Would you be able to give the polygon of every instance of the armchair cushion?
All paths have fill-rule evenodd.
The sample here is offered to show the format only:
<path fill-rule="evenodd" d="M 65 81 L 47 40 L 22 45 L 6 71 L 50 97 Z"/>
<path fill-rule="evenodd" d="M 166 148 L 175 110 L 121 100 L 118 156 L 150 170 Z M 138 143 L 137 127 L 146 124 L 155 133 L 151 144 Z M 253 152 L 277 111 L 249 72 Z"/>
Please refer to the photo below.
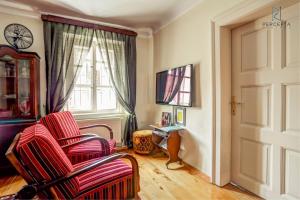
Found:
<path fill-rule="evenodd" d="M 72 112 L 66 111 L 63 112 L 53 113 L 47 115 L 40 119 L 40 123 L 46 126 L 50 132 L 56 140 L 63 138 L 74 136 L 81 135 L 79 128 L 79 127 L 71 113 Z M 80 140 L 80 138 L 76 138 L 76 139 L 61 141 L 60 144 L 61 145 L 71 144 L 72 143 Z"/>
<path fill-rule="evenodd" d="M 46 182 L 66 175 L 74 170 L 73 166 L 59 145 L 43 125 L 38 124 L 27 128 L 22 132 L 18 143 L 16 149 L 23 163 L 28 171 L 34 178 L 38 183 Z M 56 186 L 57 193 L 62 196 L 70 198 L 76 194 L 79 188 L 78 180 L 77 177 Z"/>
<path fill-rule="evenodd" d="M 132 179 L 132 167 L 129 166 L 123 161 L 119 159 L 106 164 L 105 164 L 78 176 L 78 180 L 80 193 L 79 199 L 124 199 L 127 197 L 133 196 Z M 76 164 L 74 166 L 75 169 L 83 167 L 92 163 L 98 159 L 93 159 L 87 161 Z M 96 188 L 90 191 L 89 188 Z"/>
<path fill-rule="evenodd" d="M 90 141 L 73 146 L 68 148 L 66 152 L 66 153 L 68 157 L 71 161 L 71 163 L 75 164 L 80 162 L 95 158 L 106 156 L 115 152 L 116 141 L 114 140 L 108 140 L 109 146 L 109 154 L 107 154 L 107 152 L 103 146 L 103 144 L 98 140 L 93 140 L 91 141 Z"/>

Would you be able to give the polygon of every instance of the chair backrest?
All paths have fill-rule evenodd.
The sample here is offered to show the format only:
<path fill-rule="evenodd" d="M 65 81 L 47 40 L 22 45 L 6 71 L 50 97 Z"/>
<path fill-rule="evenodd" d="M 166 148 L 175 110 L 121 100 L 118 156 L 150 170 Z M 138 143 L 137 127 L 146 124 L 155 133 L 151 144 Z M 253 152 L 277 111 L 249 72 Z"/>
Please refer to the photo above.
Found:
<path fill-rule="evenodd" d="M 63 111 L 65 112 L 61 112 L 53 113 L 49 114 L 40 119 L 40 123 L 44 125 L 50 132 L 56 140 L 63 138 L 80 135 L 80 132 L 79 127 L 72 114 L 68 111 Z M 68 140 L 59 142 L 60 145 L 64 145 L 72 143 L 81 140 L 78 138 L 76 139 Z"/>
<path fill-rule="evenodd" d="M 7 152 L 7 157 L 26 181 L 29 184 L 35 183 L 40 184 L 62 177 L 73 171 L 74 169 L 70 161 L 59 145 L 46 128 L 41 123 L 27 128 L 21 133 L 17 135 Z M 78 179 L 74 178 L 61 184 L 55 186 L 50 190 L 54 196 L 51 198 L 73 198 L 79 190 Z"/>

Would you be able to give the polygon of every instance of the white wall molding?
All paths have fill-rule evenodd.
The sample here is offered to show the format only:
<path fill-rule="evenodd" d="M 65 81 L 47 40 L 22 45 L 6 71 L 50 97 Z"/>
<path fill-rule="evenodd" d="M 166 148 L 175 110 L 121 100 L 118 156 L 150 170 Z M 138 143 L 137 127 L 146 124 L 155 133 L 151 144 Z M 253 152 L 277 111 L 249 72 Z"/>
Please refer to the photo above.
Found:
<path fill-rule="evenodd" d="M 33 7 L 24 4 L 8 2 L 6 1 L 0 1 L 0 13 L 11 14 L 18 16 L 28 17 L 30 18 L 41 19 L 41 15 L 44 14 L 49 14 L 58 16 L 86 22 L 91 23 L 113 27 L 118 28 L 126 29 L 130 30 L 135 31 L 138 33 L 138 37 L 147 38 L 148 38 L 152 37 L 153 33 L 152 29 L 147 27 L 143 28 L 138 28 L 138 29 L 121 25 L 108 23 L 95 20 L 92 20 L 75 17 L 71 16 L 58 14 L 54 13 L 45 12 L 41 12 L 32 8 Z"/>
<path fill-rule="evenodd" d="M 23 4 L 17 3 L 6 1 L 0 1 L 0 5 L 2 6 L 14 8 L 27 11 L 31 11 L 31 12 L 35 10 L 30 6 Z"/>
<path fill-rule="evenodd" d="M 178 8 L 176 9 L 170 14 L 165 17 L 160 24 L 156 25 L 153 30 L 151 27 L 132 28 L 132 27 L 125 26 L 118 24 L 109 23 L 96 20 L 92 20 L 76 17 L 54 13 L 43 12 L 32 7 L 24 4 L 5 1 L 0 1 L 0 11 L 1 13 L 18 15 L 19 16 L 29 17 L 39 19 L 42 13 L 43 14 L 50 14 L 59 16 L 78 20 L 93 23 L 109 26 L 119 28 L 123 28 L 135 31 L 138 33 L 138 36 L 146 38 L 152 37 L 153 33 L 155 33 L 172 23 L 177 20 L 182 16 L 189 12 L 192 9 L 199 4 L 203 2 L 203 0 L 200 0 L 195 2 L 187 4 L 185 9 Z"/>
<path fill-rule="evenodd" d="M 154 28 L 154 33 L 156 33 L 160 31 L 162 29 L 166 27 L 170 24 L 174 22 L 179 19 L 179 18 L 187 13 L 199 4 L 203 2 L 203 0 L 201 0 L 199 1 L 194 3 L 188 6 L 186 9 L 174 11 L 171 15 L 167 16 L 166 19 L 164 19 L 161 24 L 155 27 Z"/>
<path fill-rule="evenodd" d="M 1 13 L 13 15 L 27 17 L 31 18 L 40 19 L 41 17 L 41 13 L 33 9 L 29 6 L 21 4 L 8 2 L 4 1 L 0 1 L 0 11 Z"/>
<path fill-rule="evenodd" d="M 138 33 L 138 37 L 145 38 L 152 38 L 153 36 L 153 30 L 150 28 L 139 28 L 134 30 Z"/>
<path fill-rule="evenodd" d="M 253 14 L 259 10 L 257 9 L 262 9 L 268 6 L 277 0 L 265 0 L 261 1 L 253 0 L 246 0 L 229 9 L 213 18 L 213 20 L 217 25 L 221 26 L 225 26 L 236 23 L 241 23 L 242 18 L 246 18 L 246 16 Z"/>

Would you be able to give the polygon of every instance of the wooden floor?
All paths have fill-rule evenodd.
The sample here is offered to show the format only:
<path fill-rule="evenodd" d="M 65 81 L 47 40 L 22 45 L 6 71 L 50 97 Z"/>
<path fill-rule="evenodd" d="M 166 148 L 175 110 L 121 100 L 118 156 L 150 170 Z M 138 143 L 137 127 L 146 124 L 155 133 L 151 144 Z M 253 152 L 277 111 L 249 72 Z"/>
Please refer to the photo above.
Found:
<path fill-rule="evenodd" d="M 170 165 L 171 170 L 166 169 L 165 164 L 167 158 L 163 156 L 156 157 L 148 156 L 143 156 L 134 154 L 138 161 L 140 167 L 141 189 L 139 196 L 144 200 L 157 200 L 155 199 L 164 200 L 174 199 L 191 200 L 219 200 L 255 200 L 260 198 L 244 191 L 242 191 L 232 185 L 228 185 L 222 188 L 216 186 L 211 184 L 207 181 L 208 178 L 197 170 L 189 166 L 181 166 L 175 163 Z M 0 178 L 0 196 L 1 196 L 17 192 L 25 183 L 21 177 L 17 176 L 11 176 L 9 177 L 4 177 Z"/>

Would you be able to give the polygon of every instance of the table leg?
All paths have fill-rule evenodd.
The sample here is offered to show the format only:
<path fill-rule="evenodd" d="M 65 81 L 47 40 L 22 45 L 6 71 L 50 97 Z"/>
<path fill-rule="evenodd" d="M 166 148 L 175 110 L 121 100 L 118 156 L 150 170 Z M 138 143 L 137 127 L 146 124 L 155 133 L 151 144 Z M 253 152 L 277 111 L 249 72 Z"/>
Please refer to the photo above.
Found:
<path fill-rule="evenodd" d="M 172 131 L 174 132 L 170 132 L 168 137 L 167 144 L 167 148 L 169 156 L 169 159 L 167 163 L 166 164 L 167 168 L 170 163 L 176 162 L 178 161 L 182 163 L 181 159 L 178 156 L 178 151 L 179 153 L 181 139 L 179 134 L 178 131 Z"/>

